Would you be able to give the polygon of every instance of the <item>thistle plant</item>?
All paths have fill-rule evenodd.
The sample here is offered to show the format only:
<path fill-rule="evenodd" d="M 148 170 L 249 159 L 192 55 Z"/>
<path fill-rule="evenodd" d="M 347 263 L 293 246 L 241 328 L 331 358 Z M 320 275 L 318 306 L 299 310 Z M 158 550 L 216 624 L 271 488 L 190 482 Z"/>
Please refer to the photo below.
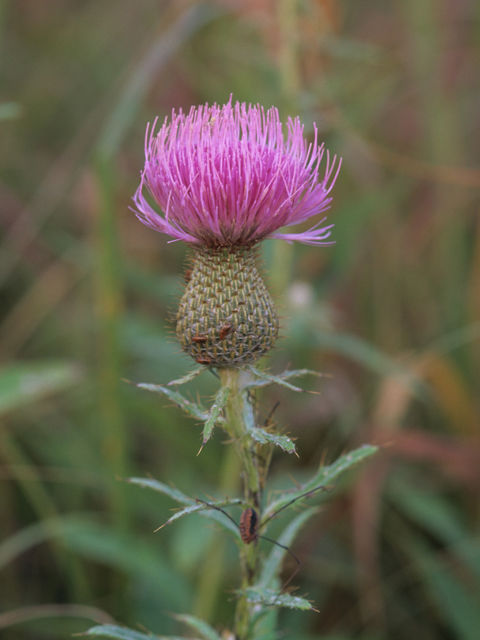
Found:
<path fill-rule="evenodd" d="M 147 129 L 145 147 L 146 160 L 139 187 L 134 197 L 136 215 L 146 226 L 188 244 L 191 253 L 186 286 L 176 315 L 176 333 L 183 350 L 199 365 L 183 378 L 162 385 L 141 383 L 137 386 L 166 396 L 182 410 L 204 424 L 202 448 L 212 436 L 215 425 L 225 430 L 240 460 L 243 490 L 238 497 L 221 496 L 207 502 L 198 496 L 189 496 L 155 479 L 130 478 L 130 482 L 166 494 L 182 507 L 168 520 L 168 524 L 197 511 L 220 524 L 238 545 L 241 576 L 231 637 L 240 640 L 274 636 L 277 608 L 315 609 L 311 602 L 282 589 L 279 577 L 285 555 L 297 556 L 288 548 L 315 509 L 295 513 L 266 559 L 260 557 L 258 539 L 266 534 L 266 525 L 279 513 L 286 514 L 321 490 L 332 487 L 341 473 L 373 453 L 376 447 L 363 447 L 323 467 L 306 483 L 267 501 L 265 488 L 272 451 L 276 446 L 288 453 L 296 452 L 292 439 L 278 432 L 272 423 L 259 426 L 253 398 L 258 389 L 275 383 L 297 393 L 303 390 L 289 381 L 306 374 L 321 375 L 309 370 L 295 370 L 273 375 L 253 365 L 272 349 L 279 333 L 279 320 L 275 306 L 257 266 L 258 244 L 267 237 L 313 245 L 330 245 L 332 226 L 323 218 L 306 231 L 291 232 L 287 229 L 329 209 L 332 191 L 341 163 L 324 151 L 315 127 L 313 143 L 307 142 L 299 119 L 287 119 L 286 136 L 277 110 L 230 102 L 225 105 L 192 108 L 188 115 L 173 112 L 156 133 L 156 123 Z M 209 408 L 188 399 L 176 389 L 209 370 L 219 377 L 219 388 Z M 102 626 L 91 629 L 89 635 L 126 639 L 155 638 L 120 627 Z M 201 619 L 188 615 L 179 616 L 200 638 L 221 640 L 218 631 Z M 243 511 L 240 528 L 225 509 L 237 505 Z"/>

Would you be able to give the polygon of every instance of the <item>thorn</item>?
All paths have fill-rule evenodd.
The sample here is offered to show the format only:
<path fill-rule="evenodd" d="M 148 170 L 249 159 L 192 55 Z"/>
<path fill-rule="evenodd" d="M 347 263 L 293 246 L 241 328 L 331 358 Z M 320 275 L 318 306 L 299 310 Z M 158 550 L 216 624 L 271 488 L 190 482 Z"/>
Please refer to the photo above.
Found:
<path fill-rule="evenodd" d="M 197 454 L 195 455 L 198 456 L 199 456 L 206 442 L 206 440 L 204 440 Z"/>
<path fill-rule="evenodd" d="M 161 526 L 154 530 L 154 533 L 158 532 L 158 531 L 164 527 L 165 527 L 168 522 L 161 525 Z"/>

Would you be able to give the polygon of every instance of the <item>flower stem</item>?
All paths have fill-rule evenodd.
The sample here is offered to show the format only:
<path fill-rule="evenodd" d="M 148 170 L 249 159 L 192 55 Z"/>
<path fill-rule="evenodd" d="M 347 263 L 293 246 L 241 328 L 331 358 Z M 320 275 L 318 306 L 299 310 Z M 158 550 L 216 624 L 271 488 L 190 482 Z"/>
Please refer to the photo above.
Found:
<path fill-rule="evenodd" d="M 251 374 L 239 368 L 224 368 L 219 371 L 222 386 L 230 387 L 230 395 L 225 410 L 227 424 L 225 428 L 234 442 L 238 457 L 241 461 L 245 501 L 248 506 L 260 513 L 260 505 L 262 486 L 262 476 L 256 443 L 249 433 L 249 425 L 253 423 L 253 410 L 244 387 L 251 379 Z M 241 548 L 241 566 L 242 574 L 241 587 L 242 591 L 256 582 L 258 568 L 258 544 L 254 542 L 250 544 L 243 544 Z M 245 595 L 240 594 L 237 604 L 235 619 L 235 637 L 239 640 L 247 640 L 251 637 L 252 627 L 251 622 L 254 605 L 247 600 Z"/>
<path fill-rule="evenodd" d="M 227 423 L 226 428 L 233 440 L 242 465 L 245 501 L 256 510 L 259 508 L 261 488 L 260 483 L 260 476 L 258 464 L 254 454 L 255 442 L 248 432 L 247 420 L 251 412 L 251 407 L 248 401 L 244 387 L 251 379 L 251 374 L 239 368 L 221 368 L 219 372 L 222 386 L 230 387 L 230 394 L 225 410 Z"/>

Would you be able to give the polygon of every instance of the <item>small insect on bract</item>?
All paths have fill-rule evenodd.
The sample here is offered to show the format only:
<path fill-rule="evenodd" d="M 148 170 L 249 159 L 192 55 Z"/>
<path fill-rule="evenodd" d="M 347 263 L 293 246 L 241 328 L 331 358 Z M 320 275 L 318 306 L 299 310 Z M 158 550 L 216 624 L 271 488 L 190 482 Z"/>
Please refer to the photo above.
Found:
<path fill-rule="evenodd" d="M 221 341 L 222 340 L 231 332 L 233 327 L 230 323 L 225 323 L 221 328 L 219 333 L 219 337 Z"/>

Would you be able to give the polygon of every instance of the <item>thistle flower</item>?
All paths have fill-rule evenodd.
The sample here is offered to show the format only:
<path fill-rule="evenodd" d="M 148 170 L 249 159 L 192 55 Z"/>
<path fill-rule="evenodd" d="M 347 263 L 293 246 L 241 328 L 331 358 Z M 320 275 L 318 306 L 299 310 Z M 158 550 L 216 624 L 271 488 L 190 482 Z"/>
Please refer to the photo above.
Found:
<path fill-rule="evenodd" d="M 194 250 L 193 269 L 177 315 L 177 334 L 184 349 L 200 363 L 215 366 L 230 366 L 254 361 L 272 347 L 278 333 L 278 319 L 272 300 L 255 266 L 255 245 L 268 237 L 314 245 L 333 244 L 328 241 L 333 225 L 325 225 L 325 217 L 306 232 L 280 233 L 281 228 L 299 224 L 329 208 L 331 200 L 330 193 L 338 173 L 335 156 L 331 162 L 328 152 L 323 180 L 319 176 L 324 147 L 317 143 L 317 129 L 313 144 L 306 143 L 299 119 L 288 119 L 286 140 L 276 108 L 265 111 L 260 106 L 232 105 L 231 100 L 225 106 L 193 107 L 188 115 L 173 112 L 170 123 L 167 118 L 157 134 L 147 127 L 145 147 L 146 161 L 140 185 L 134 197 L 137 218 L 149 227 L 189 244 Z M 164 213 L 164 217 L 153 209 L 143 195 L 144 185 Z"/>
<path fill-rule="evenodd" d="M 316 128 L 314 144 L 308 145 L 303 136 L 303 128 L 298 118 L 287 120 L 288 135 L 285 141 L 277 109 L 272 108 L 266 112 L 260 107 L 229 103 L 221 107 L 193 107 L 188 115 L 173 112 L 171 122 L 166 119 L 158 134 L 154 134 L 155 126 L 147 128 L 145 148 L 146 161 L 141 184 L 134 197 L 138 219 L 151 228 L 193 245 L 214 247 L 238 245 L 251 245 L 268 237 L 295 240 L 307 244 L 325 244 L 333 225 L 322 226 L 326 218 L 304 233 L 277 233 L 281 227 L 295 225 L 328 209 L 331 201 L 329 195 L 338 173 L 328 154 L 323 180 L 319 180 L 320 163 L 324 153 L 324 145 L 318 145 Z M 142 195 L 144 185 L 165 214 L 165 218 L 154 211 Z"/>

